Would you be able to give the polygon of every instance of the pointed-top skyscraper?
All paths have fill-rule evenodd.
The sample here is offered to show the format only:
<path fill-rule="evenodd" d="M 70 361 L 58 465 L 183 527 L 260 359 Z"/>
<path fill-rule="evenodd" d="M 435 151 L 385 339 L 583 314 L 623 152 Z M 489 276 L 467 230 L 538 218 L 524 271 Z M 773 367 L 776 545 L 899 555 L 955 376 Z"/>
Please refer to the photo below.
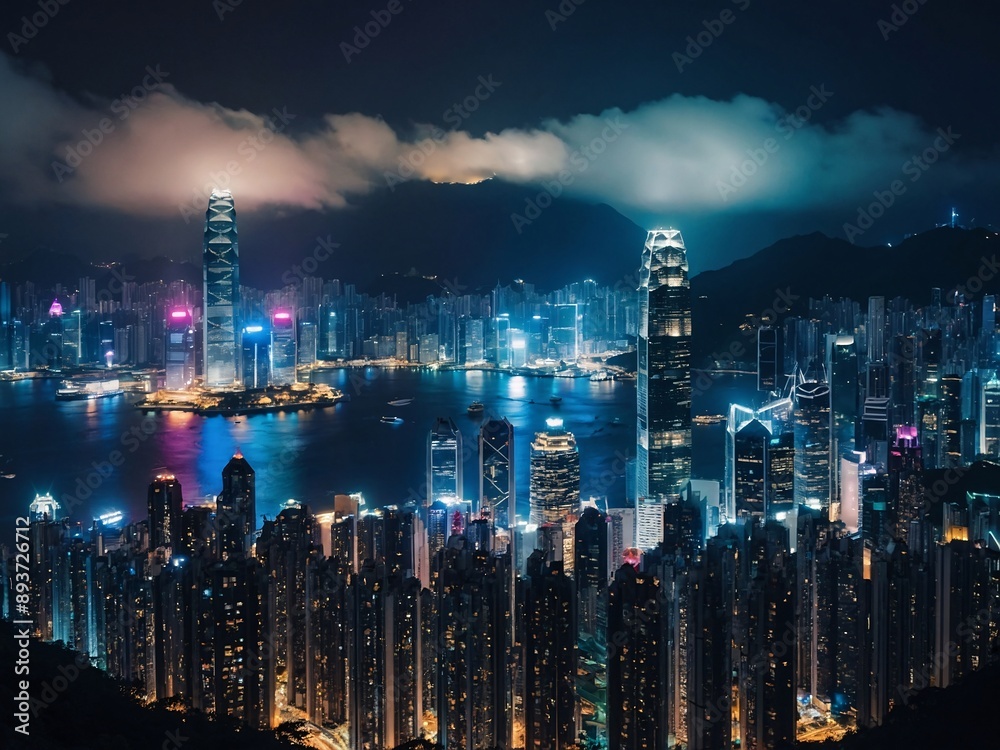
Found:
<path fill-rule="evenodd" d="M 686 252 L 681 233 L 673 229 L 650 231 L 643 251 L 639 293 L 638 375 L 637 390 L 637 495 L 641 498 L 673 499 L 690 477 L 691 463 L 691 301 Z"/>
<path fill-rule="evenodd" d="M 206 216 L 203 252 L 203 305 L 204 384 L 210 387 L 233 385 L 237 379 L 238 336 L 241 329 L 239 318 L 240 300 L 238 243 L 235 210 L 232 194 L 227 189 L 212 192 Z"/>
<path fill-rule="evenodd" d="M 222 471 L 223 488 L 217 499 L 217 507 L 219 558 L 224 561 L 233 558 L 246 558 L 250 553 L 256 529 L 255 488 L 255 472 L 243 455 L 239 448 Z"/>

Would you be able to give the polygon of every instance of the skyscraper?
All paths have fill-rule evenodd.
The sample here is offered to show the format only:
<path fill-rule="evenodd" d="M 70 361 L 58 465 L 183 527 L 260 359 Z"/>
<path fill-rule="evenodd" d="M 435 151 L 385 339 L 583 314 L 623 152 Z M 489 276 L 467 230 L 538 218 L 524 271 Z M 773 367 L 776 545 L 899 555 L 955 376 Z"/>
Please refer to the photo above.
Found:
<path fill-rule="evenodd" d="M 212 192 L 206 216 L 203 250 L 203 317 L 204 383 L 208 387 L 231 386 L 237 381 L 237 365 L 238 339 L 241 328 L 239 317 L 240 303 L 239 260 L 236 218 L 233 197 L 229 190 Z"/>
<path fill-rule="evenodd" d="M 526 747 L 539 748 L 571 747 L 576 738 L 576 619 L 573 582 L 564 574 L 562 561 L 547 561 L 542 551 L 536 549 L 527 560 L 528 576 L 524 586 L 525 654 L 526 691 L 525 698 Z"/>
<path fill-rule="evenodd" d="M 190 386 L 195 376 L 195 337 L 191 310 L 185 307 L 172 307 L 169 312 L 166 323 L 165 367 L 165 387 L 169 390 L 182 390 Z"/>
<path fill-rule="evenodd" d="M 290 308 L 281 308 L 273 311 L 271 323 L 271 341 L 270 352 L 271 360 L 270 385 L 290 385 L 296 383 L 296 366 L 297 356 L 295 310 Z"/>
<path fill-rule="evenodd" d="M 497 528 L 509 528 L 515 513 L 515 490 L 513 426 L 506 418 L 488 420 L 483 424 L 479 436 L 479 512 L 481 516 L 487 515 Z"/>
<path fill-rule="evenodd" d="M 758 329 L 757 350 L 757 360 L 758 390 L 768 392 L 781 391 L 784 362 L 782 329 L 769 326 L 763 326 Z"/>
<path fill-rule="evenodd" d="M 181 536 L 181 521 L 183 506 L 181 486 L 174 475 L 164 470 L 158 473 L 149 487 L 147 502 L 149 523 L 150 545 L 153 549 L 172 546 L 179 543 Z"/>
<path fill-rule="evenodd" d="M 244 327 L 242 331 L 241 344 L 241 381 L 245 389 L 264 389 L 270 384 L 271 361 L 270 352 L 271 342 L 270 335 L 262 324 L 252 324 Z"/>
<path fill-rule="evenodd" d="M 678 494 L 690 476 L 691 460 L 691 381 L 690 376 L 691 304 L 686 251 L 680 231 L 670 229 L 650 231 L 643 251 L 639 295 L 637 435 L 637 493 L 639 497 L 669 498 Z"/>
<path fill-rule="evenodd" d="M 795 457 L 794 462 L 794 493 L 796 505 L 806 505 L 817 510 L 828 507 L 831 495 L 830 448 L 830 388 L 825 383 L 807 382 L 797 386 L 794 416 Z"/>
<path fill-rule="evenodd" d="M 609 589 L 609 604 L 608 631 L 609 635 L 608 654 L 608 750 L 627 750 L 664 747 L 667 728 L 661 720 L 667 696 L 663 670 L 661 665 L 664 649 L 659 607 L 649 605 L 660 601 L 659 581 L 653 573 L 640 573 L 633 566 L 626 563 L 617 570 Z"/>
<path fill-rule="evenodd" d="M 463 455 L 461 434 L 452 418 L 438 417 L 428 436 L 427 465 L 427 505 L 439 501 L 449 501 L 460 500 L 463 495 Z"/>
<path fill-rule="evenodd" d="M 834 498 L 839 492 L 839 477 L 840 457 L 855 450 L 856 434 L 856 426 L 859 414 L 858 403 L 859 397 L 858 380 L 857 350 L 853 335 L 828 336 L 827 350 L 828 354 L 827 369 L 829 375 L 831 428 L 830 432 L 831 448 L 830 465 L 832 474 L 831 489 Z"/>
<path fill-rule="evenodd" d="M 569 362 L 575 362 L 578 356 L 579 326 L 578 322 L 579 312 L 577 304 L 560 304 L 554 306 L 553 323 L 551 329 L 551 342 L 556 349 L 556 353 L 559 358 Z"/>
<path fill-rule="evenodd" d="M 983 384 L 981 400 L 979 452 L 992 456 L 1000 456 L 1000 380 L 995 374 Z"/>
<path fill-rule="evenodd" d="M 530 522 L 538 524 L 553 522 L 562 523 L 568 514 L 578 512 L 580 503 L 580 461 L 575 436 L 564 429 L 562 419 L 553 417 L 546 420 L 547 430 L 536 434 L 530 450 Z"/>
<path fill-rule="evenodd" d="M 255 472 L 243 455 L 239 448 L 222 471 L 223 487 L 217 501 L 217 511 L 219 558 L 224 561 L 232 557 L 243 558 L 249 555 L 253 541 L 256 514 L 255 497 Z"/>

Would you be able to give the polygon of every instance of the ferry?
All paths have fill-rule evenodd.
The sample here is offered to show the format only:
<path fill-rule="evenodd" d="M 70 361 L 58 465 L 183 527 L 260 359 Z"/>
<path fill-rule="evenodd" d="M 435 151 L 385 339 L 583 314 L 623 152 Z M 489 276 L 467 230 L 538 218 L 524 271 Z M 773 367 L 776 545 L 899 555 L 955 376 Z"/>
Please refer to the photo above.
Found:
<path fill-rule="evenodd" d="M 85 400 L 112 397 L 120 395 L 124 392 L 117 378 L 103 380 L 63 380 L 56 392 L 56 400 Z"/>
<path fill-rule="evenodd" d="M 562 397 L 554 395 L 549 398 L 551 403 L 555 405 L 561 403 L 562 399 Z"/>
<path fill-rule="evenodd" d="M 591 374 L 589 378 L 591 382 L 601 382 L 606 381 L 612 378 L 606 370 L 600 370 Z"/>
<path fill-rule="evenodd" d="M 412 403 L 414 399 L 412 398 L 405 398 L 401 399 L 398 399 L 387 402 L 390 406 L 398 407 L 402 406 L 406 406 Z"/>
<path fill-rule="evenodd" d="M 401 425 L 404 421 L 402 418 L 393 416 L 382 416 L 379 421 L 384 424 L 395 425 Z"/>
<path fill-rule="evenodd" d="M 484 404 L 479 401 L 474 401 L 468 406 L 467 411 L 470 416 L 480 415 L 484 412 L 485 408 Z"/>

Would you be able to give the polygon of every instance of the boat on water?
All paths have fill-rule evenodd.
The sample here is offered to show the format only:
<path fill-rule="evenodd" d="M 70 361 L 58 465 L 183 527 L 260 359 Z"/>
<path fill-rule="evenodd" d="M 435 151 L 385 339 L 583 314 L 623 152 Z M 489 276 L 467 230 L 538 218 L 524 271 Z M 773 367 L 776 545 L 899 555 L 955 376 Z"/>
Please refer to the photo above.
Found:
<path fill-rule="evenodd" d="M 474 401 L 468 406 L 467 411 L 470 416 L 480 415 L 480 414 L 484 413 L 485 407 L 483 403 L 479 401 Z"/>
<path fill-rule="evenodd" d="M 589 378 L 591 382 L 601 382 L 606 381 L 612 378 L 606 370 L 600 370 L 591 374 Z"/>
<path fill-rule="evenodd" d="M 0 474 L 0 478 L 7 479 L 14 479 L 17 475 L 13 473 L 3 473 L 5 474 Z"/>
<path fill-rule="evenodd" d="M 379 421 L 384 424 L 397 425 L 401 425 L 404 421 L 402 418 L 394 416 L 382 416 Z"/>
<path fill-rule="evenodd" d="M 561 403 L 562 399 L 562 397 L 553 395 L 549 399 L 552 404 L 557 404 Z"/>
<path fill-rule="evenodd" d="M 56 400 L 85 400 L 112 397 L 125 393 L 117 378 L 103 380 L 63 380 L 56 392 Z"/>
<path fill-rule="evenodd" d="M 623 424 L 623 420 L 619 417 L 615 417 L 612 421 L 612 425 L 615 426 L 619 426 Z"/>
<path fill-rule="evenodd" d="M 401 406 L 406 406 L 412 403 L 414 399 L 412 398 L 405 398 L 401 399 L 398 399 L 387 402 L 390 406 L 398 407 Z"/>

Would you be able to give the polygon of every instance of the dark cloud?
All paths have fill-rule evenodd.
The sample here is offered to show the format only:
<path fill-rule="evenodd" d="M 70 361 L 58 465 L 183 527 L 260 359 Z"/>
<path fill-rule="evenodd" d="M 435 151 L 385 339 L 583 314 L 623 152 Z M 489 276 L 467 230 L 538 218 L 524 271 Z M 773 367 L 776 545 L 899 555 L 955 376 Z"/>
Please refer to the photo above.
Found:
<path fill-rule="evenodd" d="M 835 120 L 820 121 L 817 113 L 838 95 L 821 83 L 804 92 L 801 106 L 790 110 L 757 97 L 741 95 L 727 101 L 678 94 L 625 111 L 618 109 L 543 122 L 537 129 L 512 128 L 478 136 L 423 124 L 402 135 L 379 118 L 357 113 L 326 115 L 317 127 L 304 126 L 297 113 L 278 107 L 264 114 L 190 100 L 171 85 L 169 72 L 150 67 L 126 99 L 108 100 L 59 92 L 40 73 L 17 67 L 7 57 L 0 57 L 0 97 L 14 105 L 0 112 L 0 168 L 7 198 L 30 204 L 69 204 L 109 209 L 133 215 L 199 215 L 212 187 L 230 187 L 239 197 L 241 212 L 272 206 L 317 210 L 343 208 L 351 198 L 408 179 L 469 183 L 492 177 L 604 202 L 631 216 L 692 212 L 803 211 L 858 202 L 897 179 L 910 179 L 905 172 L 910 160 L 940 142 L 937 126 L 890 108 L 854 112 Z M 944 191 L 993 172 L 994 163 L 963 152 L 960 141 L 933 166 L 935 184 Z"/>

